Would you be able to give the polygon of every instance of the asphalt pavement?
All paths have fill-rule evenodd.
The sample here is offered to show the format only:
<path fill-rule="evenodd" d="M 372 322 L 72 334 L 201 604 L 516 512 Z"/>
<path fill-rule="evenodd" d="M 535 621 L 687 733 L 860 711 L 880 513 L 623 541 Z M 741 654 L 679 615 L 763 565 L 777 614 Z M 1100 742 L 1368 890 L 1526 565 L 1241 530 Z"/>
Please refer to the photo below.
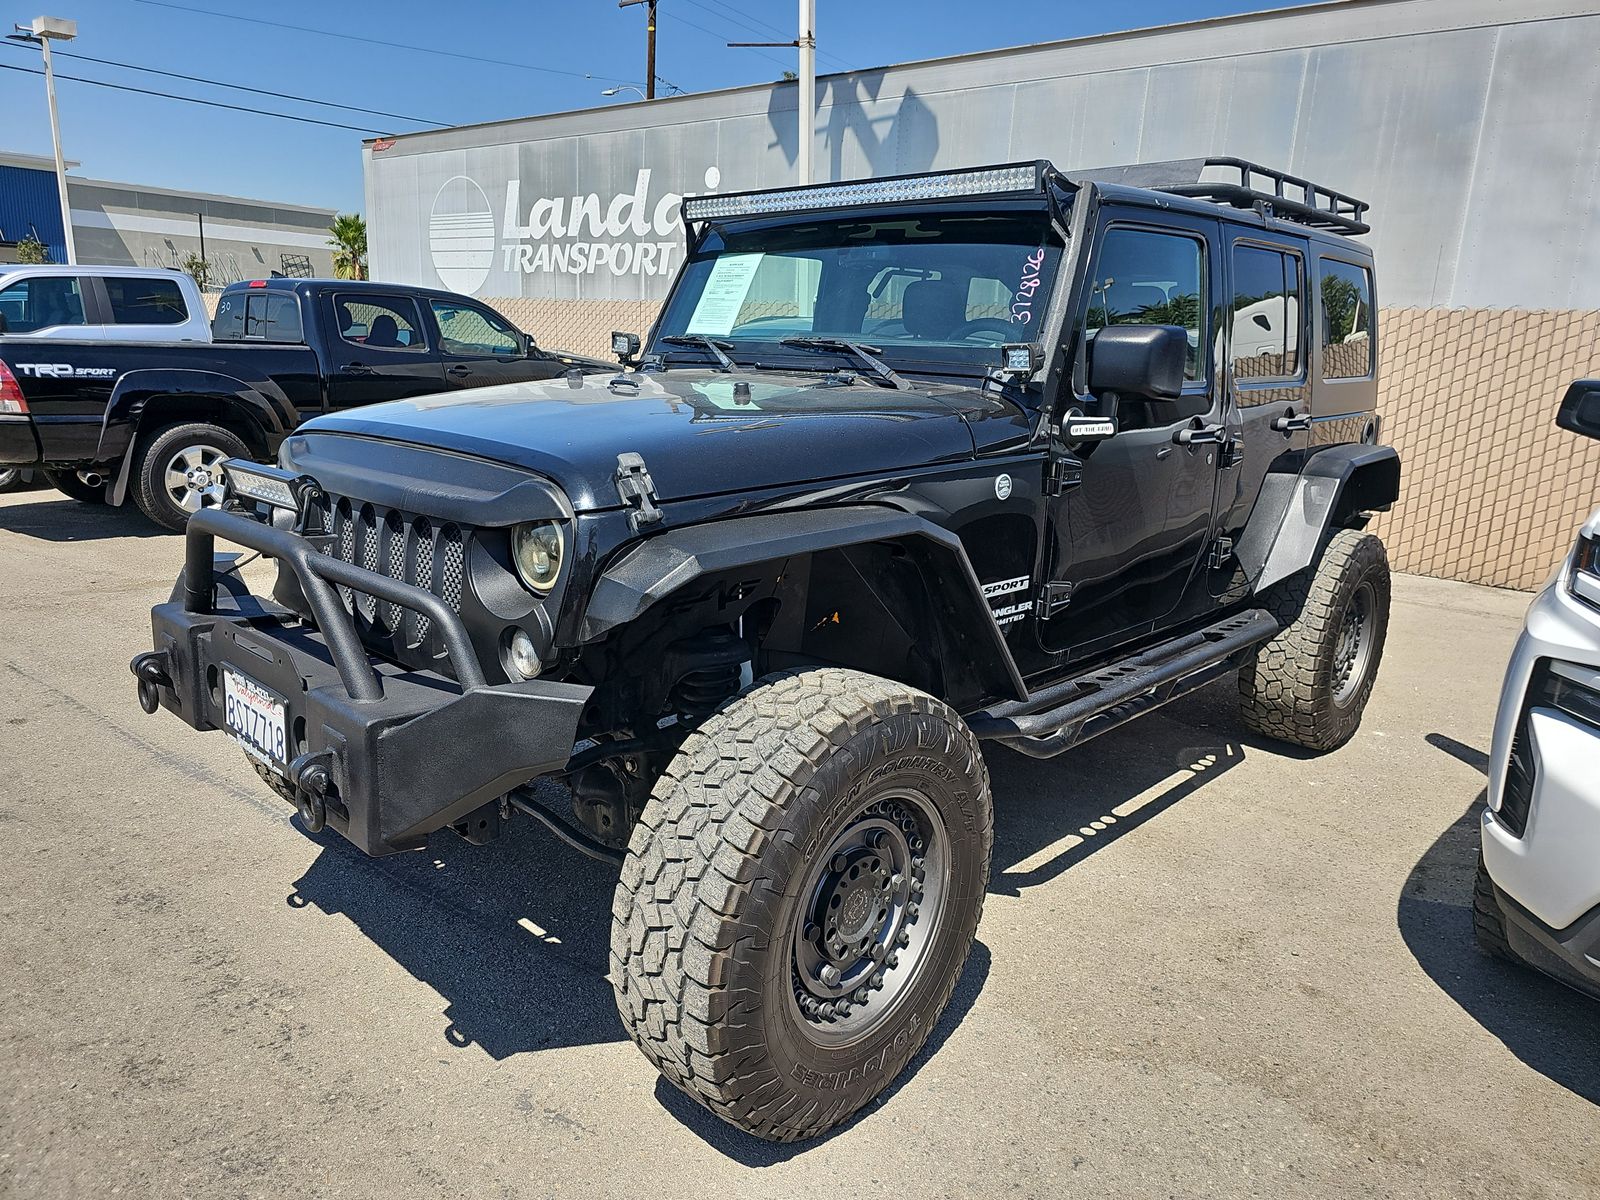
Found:
<path fill-rule="evenodd" d="M 1600 1193 L 1600 1005 L 1475 951 L 1469 913 L 1483 773 L 1499 679 L 1528 595 L 1398 576 L 1388 650 L 1363 728 L 1345 749 L 1315 758 L 1255 739 L 1238 724 L 1231 686 L 1219 684 L 1049 763 L 991 750 L 997 819 L 993 881 L 978 942 L 951 1008 L 913 1069 L 854 1121 L 821 1141 L 779 1148 L 736 1133 L 661 1082 L 624 1036 L 604 973 L 613 875 L 524 820 L 487 848 L 441 833 L 424 853 L 368 860 L 333 835 L 306 836 L 226 740 L 138 710 L 127 660 L 149 645 L 148 609 L 170 591 L 182 545 L 129 510 L 107 512 L 42 491 L 0 497 L 0 1196 L 14 1197 L 1176 1196 L 1570 1197 Z"/>

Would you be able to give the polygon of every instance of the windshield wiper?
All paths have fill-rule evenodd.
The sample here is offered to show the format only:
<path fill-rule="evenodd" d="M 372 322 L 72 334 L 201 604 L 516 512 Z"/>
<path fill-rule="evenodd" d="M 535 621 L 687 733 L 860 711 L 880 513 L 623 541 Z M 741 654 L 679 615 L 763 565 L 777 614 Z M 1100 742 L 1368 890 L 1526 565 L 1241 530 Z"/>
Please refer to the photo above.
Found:
<path fill-rule="evenodd" d="M 848 354 L 887 386 L 900 390 L 910 390 L 912 385 L 876 356 L 882 350 L 846 339 L 809 336 L 795 336 L 780 339 L 780 345 L 829 350 Z"/>
<path fill-rule="evenodd" d="M 735 370 L 735 362 L 723 351 L 733 348 L 732 343 L 718 340 L 706 335 L 685 334 L 660 336 L 657 340 L 668 344 L 701 347 L 712 354 L 718 362 L 720 371 L 729 372 Z"/>

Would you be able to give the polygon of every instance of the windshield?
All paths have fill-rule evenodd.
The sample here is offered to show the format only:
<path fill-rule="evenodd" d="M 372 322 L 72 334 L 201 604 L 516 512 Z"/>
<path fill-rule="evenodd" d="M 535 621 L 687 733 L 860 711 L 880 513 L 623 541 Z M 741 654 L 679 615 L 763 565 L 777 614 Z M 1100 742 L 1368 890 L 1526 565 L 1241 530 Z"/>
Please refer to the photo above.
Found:
<path fill-rule="evenodd" d="M 1035 340 L 1063 249 L 1046 213 L 1028 212 L 904 215 L 812 221 L 738 231 L 711 231 L 687 266 L 661 318 L 657 338 L 712 337 L 735 359 L 758 348 L 766 359 L 784 338 L 805 337 L 855 341 L 881 350 L 885 359 L 955 366 L 992 366 L 1000 344 Z M 686 344 L 657 347 L 668 359 L 706 359 L 707 351 Z M 805 350 L 787 349 L 782 352 L 804 358 Z"/>

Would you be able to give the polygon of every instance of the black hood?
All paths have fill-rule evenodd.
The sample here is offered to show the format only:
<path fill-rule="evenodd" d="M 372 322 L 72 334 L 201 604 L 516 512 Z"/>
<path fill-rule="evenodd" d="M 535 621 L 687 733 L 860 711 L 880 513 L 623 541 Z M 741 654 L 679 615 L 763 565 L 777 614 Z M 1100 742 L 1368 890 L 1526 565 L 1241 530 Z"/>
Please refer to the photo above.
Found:
<path fill-rule="evenodd" d="M 333 432 L 373 437 L 451 451 L 529 469 L 559 483 L 577 511 L 616 507 L 619 502 L 614 482 L 618 454 L 631 451 L 642 455 L 662 501 L 755 490 L 806 481 L 867 476 L 973 457 L 975 442 L 963 413 L 990 406 L 987 400 L 971 388 L 921 388 L 901 392 L 863 383 L 819 387 L 820 376 L 769 372 L 677 371 L 627 374 L 625 384 L 605 375 L 474 389 L 380 404 L 321 417 L 302 427 L 301 433 Z"/>

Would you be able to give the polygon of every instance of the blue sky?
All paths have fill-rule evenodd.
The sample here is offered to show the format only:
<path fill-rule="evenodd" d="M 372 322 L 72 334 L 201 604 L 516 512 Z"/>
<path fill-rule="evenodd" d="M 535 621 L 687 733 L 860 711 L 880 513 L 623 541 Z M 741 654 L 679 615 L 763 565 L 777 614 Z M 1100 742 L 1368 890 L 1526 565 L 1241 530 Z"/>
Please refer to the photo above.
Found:
<path fill-rule="evenodd" d="M 210 0 L 14 0 L 0 6 L 5 28 L 43 12 L 79 20 L 79 39 L 58 47 L 57 76 L 73 75 L 297 114 L 387 132 L 426 128 L 418 123 L 260 97 L 63 56 L 77 54 L 452 124 L 469 123 L 613 103 L 600 93 L 615 82 L 643 83 L 644 8 L 619 9 L 613 0 L 385 0 L 381 3 L 295 0 L 253 5 Z M 360 132 L 277 120 L 63 81 L 58 82 L 64 148 L 84 176 L 351 209 L 361 208 Z M 1283 6 L 1261 0 L 1128 0 L 1111 4 L 1064 0 L 1014 0 L 1004 5 L 973 5 L 970 0 L 816 0 L 820 73 Z M 659 0 L 658 76 L 690 92 L 769 81 L 795 65 L 793 49 L 729 49 L 724 42 L 792 39 L 796 6 L 789 0 Z M 42 77 L 0 69 L 1 150 L 50 153 Z M 38 51 L 2 43 L 0 66 L 38 68 Z M 375 40 L 356 41 L 311 30 Z"/>

